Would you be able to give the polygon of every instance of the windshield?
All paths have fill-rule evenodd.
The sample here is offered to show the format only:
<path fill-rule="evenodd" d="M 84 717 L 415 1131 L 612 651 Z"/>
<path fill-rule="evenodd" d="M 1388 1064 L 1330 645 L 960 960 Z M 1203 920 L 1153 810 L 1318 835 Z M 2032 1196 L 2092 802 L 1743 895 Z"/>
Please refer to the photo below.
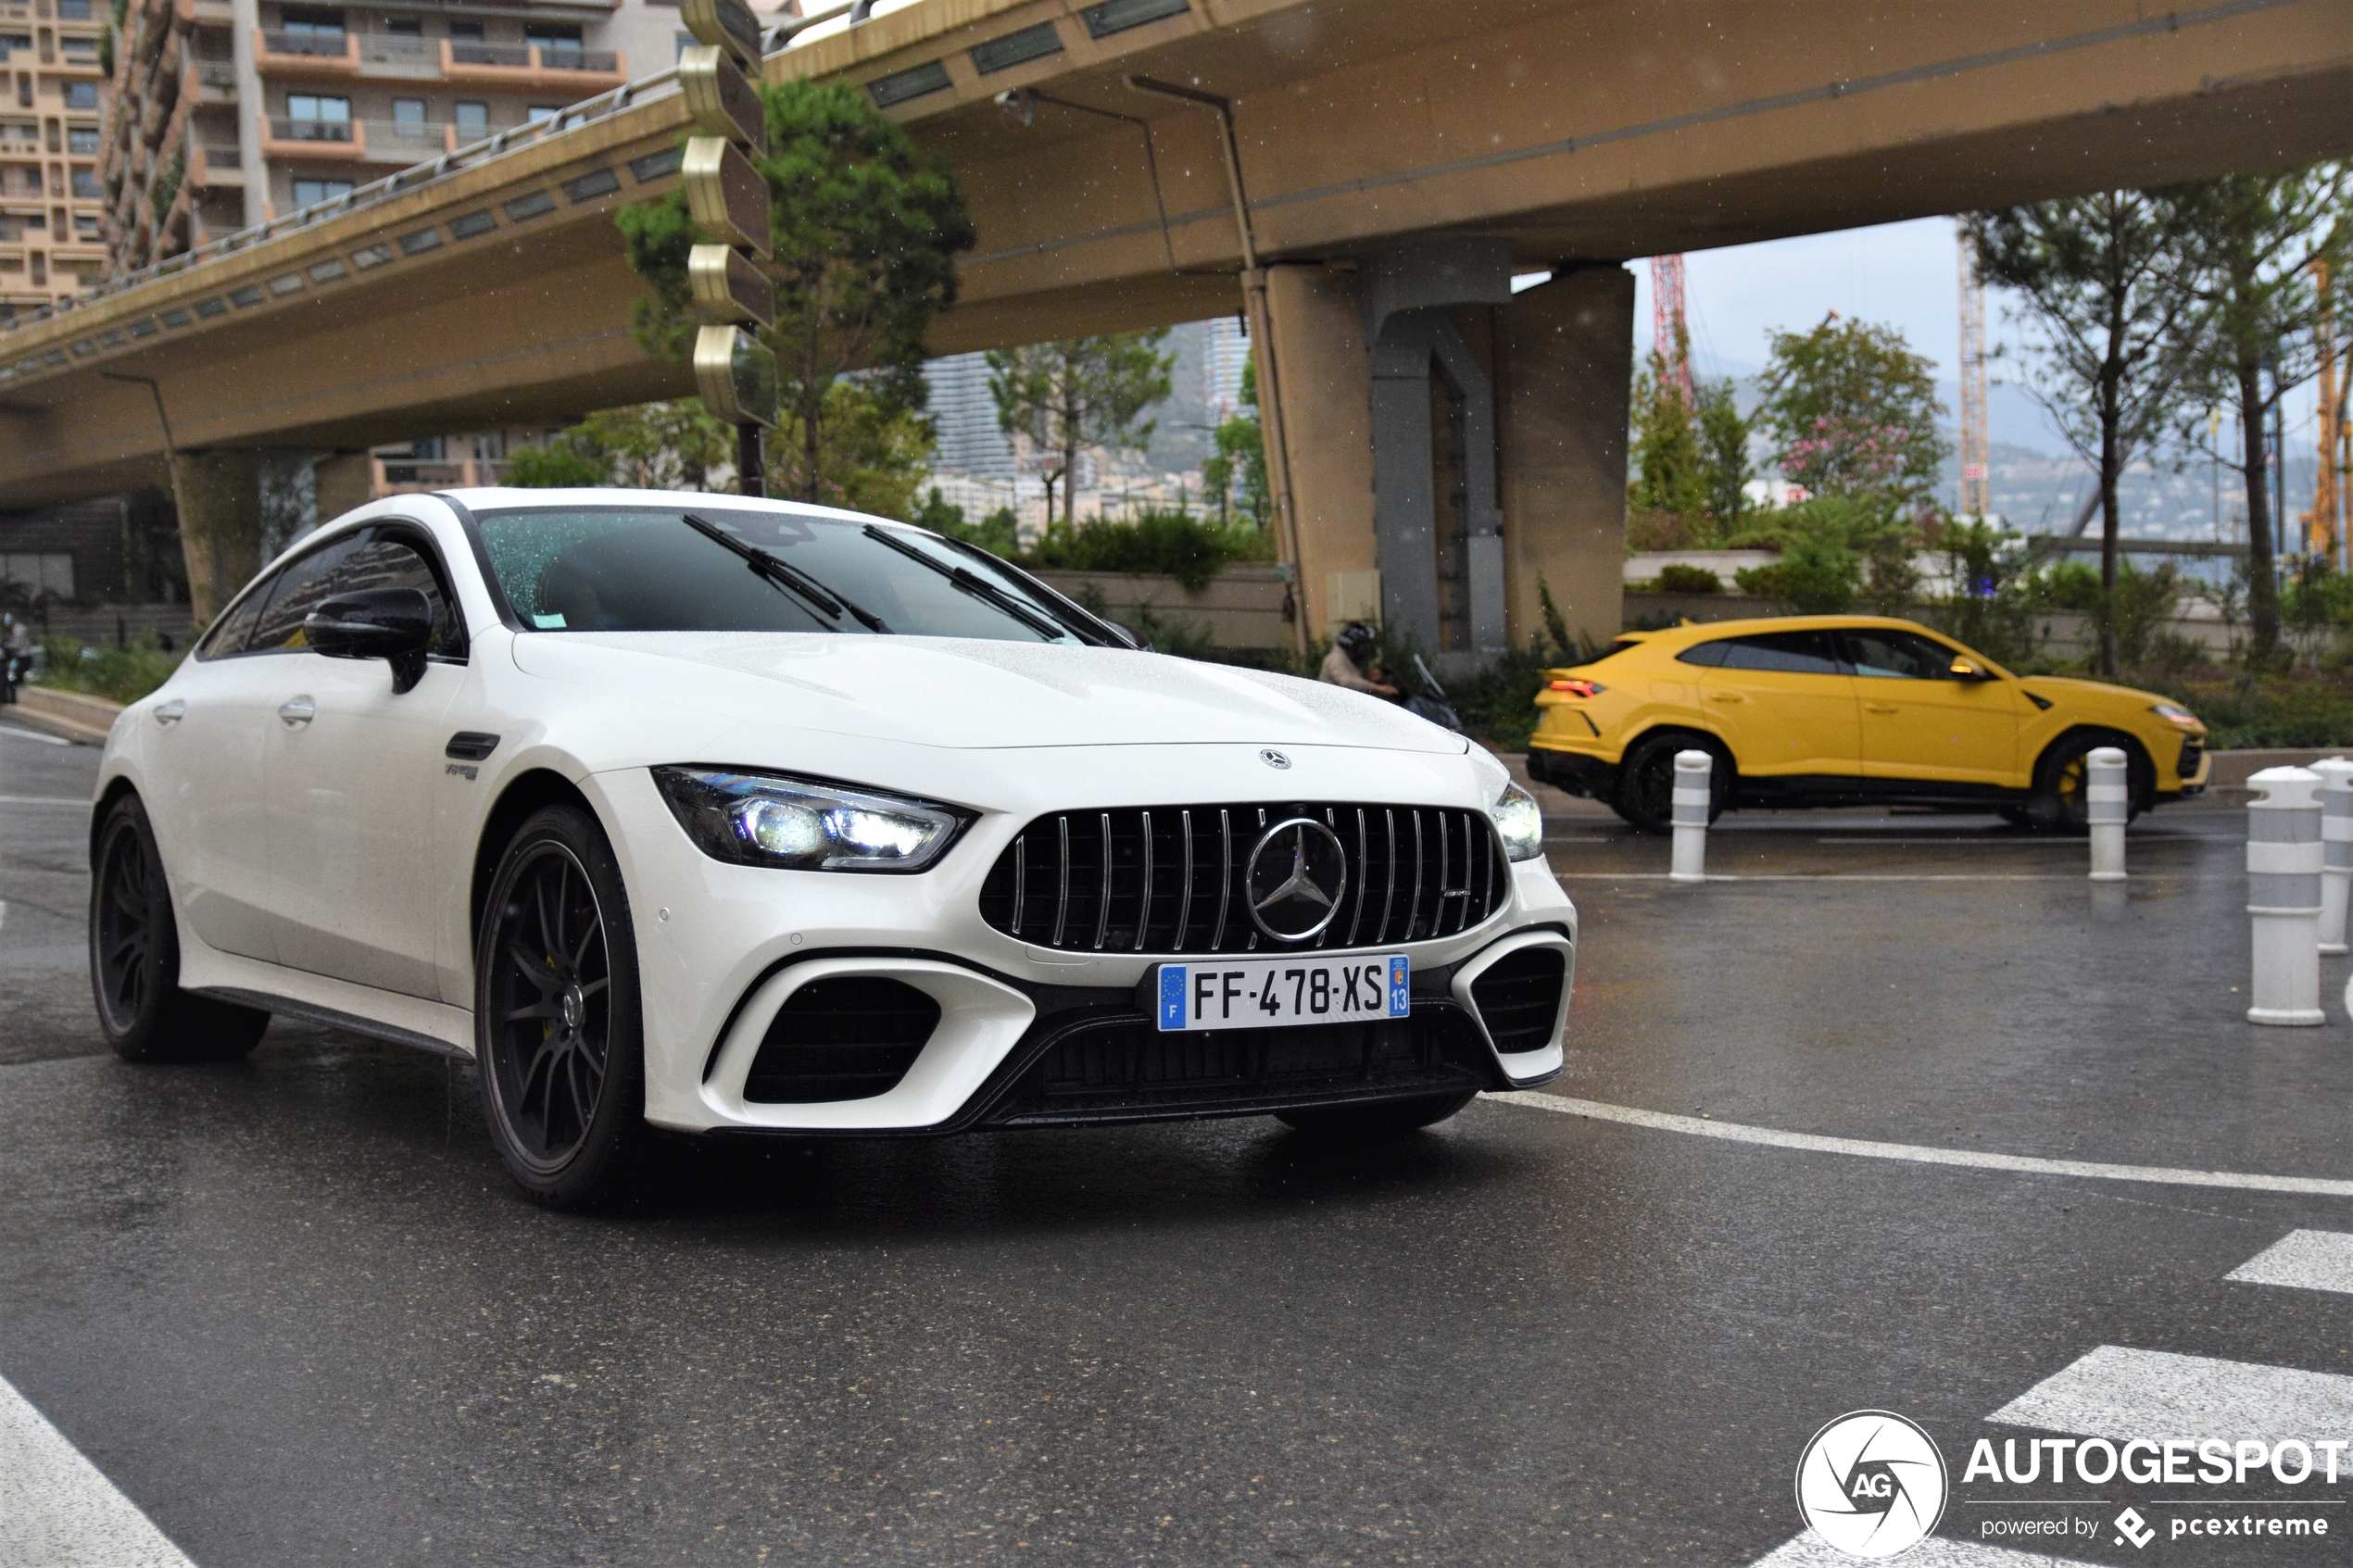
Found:
<path fill-rule="evenodd" d="M 1015 576 L 919 530 L 851 519 L 724 506 L 651 506 L 505 508 L 477 514 L 491 573 L 524 629 L 550 632 L 832 632 L 869 635 L 875 623 L 893 633 L 1036 642 L 1076 643 L 1063 608 L 1049 604 Z M 724 545 L 686 521 L 688 516 L 789 568 L 781 572 Z"/>

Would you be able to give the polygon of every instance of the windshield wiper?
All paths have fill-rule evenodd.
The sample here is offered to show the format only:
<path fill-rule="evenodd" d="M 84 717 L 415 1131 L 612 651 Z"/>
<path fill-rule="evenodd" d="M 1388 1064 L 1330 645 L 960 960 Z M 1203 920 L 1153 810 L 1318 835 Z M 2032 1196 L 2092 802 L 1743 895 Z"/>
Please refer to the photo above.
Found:
<path fill-rule="evenodd" d="M 950 580 L 959 589 L 980 599 L 1046 637 L 1068 637 L 1084 642 L 1072 629 L 1004 589 L 964 568 L 941 561 L 912 544 L 897 537 L 875 524 L 867 524 L 863 530 L 865 535 Z"/>
<path fill-rule="evenodd" d="M 837 621 L 845 611 L 871 632 L 883 634 L 890 630 L 884 621 L 837 592 L 829 590 L 774 553 L 736 537 L 695 514 L 681 512 L 680 521 L 744 559 L 750 569 L 777 586 L 798 595 L 831 620 Z"/>

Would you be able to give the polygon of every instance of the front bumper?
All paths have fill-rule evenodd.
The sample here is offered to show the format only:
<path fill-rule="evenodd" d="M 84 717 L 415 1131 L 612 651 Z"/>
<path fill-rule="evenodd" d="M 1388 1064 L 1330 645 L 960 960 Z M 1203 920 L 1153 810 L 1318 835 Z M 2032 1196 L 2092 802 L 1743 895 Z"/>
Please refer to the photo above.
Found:
<path fill-rule="evenodd" d="M 1053 951 L 992 930 L 979 916 L 979 883 L 1027 814 L 985 814 L 940 865 L 921 876 L 843 875 L 721 864 L 691 847 L 644 770 L 623 770 L 585 781 L 623 862 L 637 941 L 649 1122 L 676 1131 L 859 1135 L 948 1133 L 979 1127 L 1233 1114 L 1489 1087 L 1524 1087 L 1556 1075 L 1574 956 L 1576 912 L 1541 859 L 1512 866 L 1510 897 L 1491 918 L 1451 937 L 1370 949 L 1407 953 L 1415 973 L 1413 1017 L 1396 1023 L 1237 1032 L 1213 1049 L 1202 1035 L 1159 1035 L 1139 989 L 1159 955 Z M 926 997 L 939 1014 L 910 1066 L 880 1093 L 809 1103 L 753 1097 L 754 1070 L 781 1014 L 797 991 L 821 981 L 888 981 Z M 1531 945 L 1561 954 L 1560 1007 L 1548 1034 L 1530 1048 L 1498 1048 L 1472 988 L 1488 967 Z M 1526 1029 L 1505 1047 L 1532 1044 Z"/>

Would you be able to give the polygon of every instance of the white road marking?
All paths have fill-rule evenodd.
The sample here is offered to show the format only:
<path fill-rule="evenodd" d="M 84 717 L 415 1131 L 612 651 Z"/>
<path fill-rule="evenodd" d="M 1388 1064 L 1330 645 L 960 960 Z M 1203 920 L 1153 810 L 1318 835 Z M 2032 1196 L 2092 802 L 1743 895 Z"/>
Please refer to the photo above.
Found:
<path fill-rule="evenodd" d="M 1832 872 L 1825 873 L 1801 873 L 1706 874 L 1706 883 L 1830 882 L 1862 883 L 1966 883 L 2083 882 L 2082 873 L 2029 873 L 2008 874 L 1982 873 L 1893 873 L 1883 874 Z M 1554 872 L 1560 880 L 1606 880 L 1615 881 L 1667 880 L 1669 872 Z M 2139 883 L 2164 879 L 2134 872 L 2133 880 Z"/>
<path fill-rule="evenodd" d="M 2027 1173 L 2333 1197 L 2353 1197 L 2353 1181 L 2141 1166 L 2021 1156 L 1803 1134 L 1631 1108 L 1530 1091 L 1504 1091 L 1485 1093 L 1484 1098 L 1549 1111 L 1726 1140 L 1797 1150 Z"/>
<path fill-rule="evenodd" d="M 67 746 L 76 743 L 67 739 L 11 725 L 0 724 L 0 735 L 27 740 L 56 746 Z"/>
<path fill-rule="evenodd" d="M 2250 1283 L 2353 1294 L 2353 1234 L 2301 1229 L 2295 1231 L 2224 1277 L 2231 1282 Z"/>
<path fill-rule="evenodd" d="M 1986 1418 L 1989 1422 L 2112 1439 L 2144 1436 L 2159 1442 L 2174 1438 L 2353 1440 L 2353 1377 L 2127 1347 L 2101 1346 Z"/>
<path fill-rule="evenodd" d="M 77 797 L 49 797 L 0 796 L 0 805 L 9 806 L 69 807 L 87 809 L 91 804 L 88 800 Z"/>
<path fill-rule="evenodd" d="M 0 1568 L 194 1568 L 193 1562 L 12 1386 L 0 1379 Z"/>
<path fill-rule="evenodd" d="M 2035 1568 L 2036 1564 L 2055 1568 L 2092 1568 L 2078 1562 L 1932 1536 L 1898 1555 L 1904 1568 Z M 1849 1568 L 1857 1560 L 1830 1546 L 1810 1530 L 1756 1561 L 1752 1568 Z"/>

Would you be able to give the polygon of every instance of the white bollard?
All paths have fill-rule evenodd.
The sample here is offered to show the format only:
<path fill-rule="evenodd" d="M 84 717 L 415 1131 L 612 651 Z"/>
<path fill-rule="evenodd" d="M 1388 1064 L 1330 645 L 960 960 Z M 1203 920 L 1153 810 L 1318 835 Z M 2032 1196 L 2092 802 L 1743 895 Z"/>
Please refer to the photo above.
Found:
<path fill-rule="evenodd" d="M 2086 814 L 2089 826 L 2091 866 L 2089 877 L 2094 882 L 2120 882 L 2125 880 L 2125 830 L 2129 812 L 2127 756 L 2120 747 L 2098 747 L 2087 755 Z"/>
<path fill-rule="evenodd" d="M 2280 1025 L 2319 1025 L 2326 1021 L 2319 1006 L 2318 925 L 2322 897 L 2323 854 L 2318 774 L 2301 768 L 2272 768 L 2257 772 L 2246 782 L 2258 797 L 2248 804 L 2248 910 L 2252 922 L 2252 1004 L 2246 1012 L 2249 1022 Z"/>
<path fill-rule="evenodd" d="M 1669 882 L 1699 883 L 1705 881 L 1705 839 L 1710 809 L 1712 757 L 1699 748 L 1679 751 L 1673 762 L 1672 822 L 1672 854 Z"/>
<path fill-rule="evenodd" d="M 2347 935 L 2348 891 L 2353 891 L 2353 763 L 2340 757 L 2325 759 L 2312 765 L 2311 771 L 2322 779 L 2319 796 L 2322 809 L 2322 829 L 2324 851 L 2322 910 L 2318 927 L 2318 953 L 2337 956 L 2347 952 Z"/>

